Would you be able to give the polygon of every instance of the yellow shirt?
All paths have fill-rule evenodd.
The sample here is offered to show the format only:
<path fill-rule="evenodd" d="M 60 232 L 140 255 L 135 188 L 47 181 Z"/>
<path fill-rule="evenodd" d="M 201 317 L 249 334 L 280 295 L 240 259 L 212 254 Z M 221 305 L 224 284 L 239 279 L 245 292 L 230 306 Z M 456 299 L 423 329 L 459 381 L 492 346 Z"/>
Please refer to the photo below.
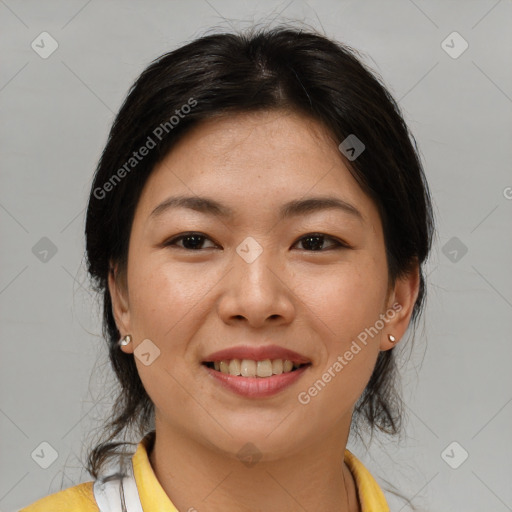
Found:
<path fill-rule="evenodd" d="M 142 508 L 146 512 L 179 512 L 173 504 L 161 486 L 154 473 L 148 457 L 147 447 L 152 437 L 148 435 L 141 440 L 132 458 L 134 476 Z M 94 498 L 93 487 L 94 482 L 90 481 L 55 493 L 41 499 L 18 512 L 98 512 L 99 508 Z M 372 476 L 364 466 L 350 451 L 345 450 L 345 462 L 354 476 L 362 512 L 389 512 L 389 508 L 380 488 Z"/>

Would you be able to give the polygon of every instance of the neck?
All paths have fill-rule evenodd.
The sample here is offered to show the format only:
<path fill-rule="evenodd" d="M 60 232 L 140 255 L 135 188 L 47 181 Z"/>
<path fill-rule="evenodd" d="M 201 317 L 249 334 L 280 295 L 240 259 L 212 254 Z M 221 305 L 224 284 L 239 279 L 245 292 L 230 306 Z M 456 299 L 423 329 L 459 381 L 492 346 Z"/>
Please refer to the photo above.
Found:
<path fill-rule="evenodd" d="M 299 510 L 327 510 L 339 512 L 360 512 L 356 484 L 350 471 L 343 460 L 349 428 L 342 440 L 339 434 L 326 436 L 295 454 L 274 460 L 243 464 L 235 455 L 226 454 L 196 442 L 188 436 L 182 436 L 157 420 L 156 427 L 157 434 L 153 448 L 149 454 L 150 463 L 161 486 L 178 510 L 209 512 L 251 512 L 259 509 L 268 512 L 295 512 Z"/>

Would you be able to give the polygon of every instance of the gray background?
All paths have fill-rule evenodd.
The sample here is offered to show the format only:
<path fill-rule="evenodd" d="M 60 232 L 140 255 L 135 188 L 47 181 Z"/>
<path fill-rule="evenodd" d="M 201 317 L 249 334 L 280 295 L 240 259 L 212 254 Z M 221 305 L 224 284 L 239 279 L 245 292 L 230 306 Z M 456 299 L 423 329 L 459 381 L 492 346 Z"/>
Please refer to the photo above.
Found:
<path fill-rule="evenodd" d="M 91 292 L 84 269 L 84 210 L 93 172 L 114 116 L 133 80 L 152 59 L 200 35 L 213 26 L 219 29 L 244 28 L 253 21 L 300 20 L 364 52 L 366 63 L 380 74 L 399 103 L 420 147 L 435 205 L 439 232 L 428 268 L 429 295 L 423 330 L 418 333 L 413 355 L 402 369 L 408 421 L 406 437 L 396 444 L 384 439 L 371 444 L 369 452 L 352 440 L 349 444 L 381 484 L 388 480 L 423 511 L 512 511 L 512 454 L 510 436 L 512 417 L 511 329 L 512 325 L 511 225 L 512 197 L 511 153 L 512 111 L 512 2 L 508 1 L 285 1 L 198 0 L 194 1 L 0 1 L 0 38 L 2 50 L 0 85 L 2 167 L 0 195 L 1 250 L 0 283 L 1 346 L 0 445 L 0 512 L 10 512 L 50 493 L 91 479 L 81 468 L 80 459 L 113 398 L 106 391 L 111 380 L 101 337 L 98 301 Z M 59 43 L 56 51 L 44 60 L 30 45 L 45 30 Z M 442 42 L 456 30 L 470 46 L 455 59 L 443 49 Z M 47 470 L 38 465 L 52 452 L 43 445 L 44 457 L 37 458 L 42 441 L 50 444 L 59 456 Z M 412 508 L 388 495 L 393 511 Z M 448 38 L 452 53 L 461 48 L 461 40 Z M 470 455 L 461 465 L 463 449 Z"/>

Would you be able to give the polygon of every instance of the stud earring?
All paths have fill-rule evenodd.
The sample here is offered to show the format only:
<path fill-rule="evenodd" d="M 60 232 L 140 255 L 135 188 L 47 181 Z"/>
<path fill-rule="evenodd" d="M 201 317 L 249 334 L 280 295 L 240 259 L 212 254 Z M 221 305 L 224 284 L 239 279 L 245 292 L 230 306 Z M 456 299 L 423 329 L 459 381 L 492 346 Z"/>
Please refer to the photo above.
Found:
<path fill-rule="evenodd" d="M 393 335 L 389 334 L 388 337 L 389 341 L 394 344 L 396 342 L 396 338 Z"/>
<path fill-rule="evenodd" d="M 129 344 L 132 340 L 132 339 L 131 335 L 125 335 L 120 341 L 119 339 L 118 345 L 121 346 L 125 346 Z"/>

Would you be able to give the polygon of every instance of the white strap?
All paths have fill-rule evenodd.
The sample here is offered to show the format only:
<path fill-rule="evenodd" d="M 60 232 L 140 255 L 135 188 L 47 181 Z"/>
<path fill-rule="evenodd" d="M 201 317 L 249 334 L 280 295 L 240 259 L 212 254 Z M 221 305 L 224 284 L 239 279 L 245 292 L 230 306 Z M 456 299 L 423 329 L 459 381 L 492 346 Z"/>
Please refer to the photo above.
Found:
<path fill-rule="evenodd" d="M 127 470 L 127 474 L 123 475 L 117 467 L 110 467 L 108 472 L 94 482 L 93 489 L 95 499 L 99 508 L 100 512 L 143 512 L 133 472 L 133 464 L 130 459 Z"/>
<path fill-rule="evenodd" d="M 143 510 L 140 499 L 136 483 L 133 472 L 133 464 L 130 460 L 129 469 L 129 475 L 123 479 L 123 483 L 124 497 L 128 512 L 143 512 Z"/>

